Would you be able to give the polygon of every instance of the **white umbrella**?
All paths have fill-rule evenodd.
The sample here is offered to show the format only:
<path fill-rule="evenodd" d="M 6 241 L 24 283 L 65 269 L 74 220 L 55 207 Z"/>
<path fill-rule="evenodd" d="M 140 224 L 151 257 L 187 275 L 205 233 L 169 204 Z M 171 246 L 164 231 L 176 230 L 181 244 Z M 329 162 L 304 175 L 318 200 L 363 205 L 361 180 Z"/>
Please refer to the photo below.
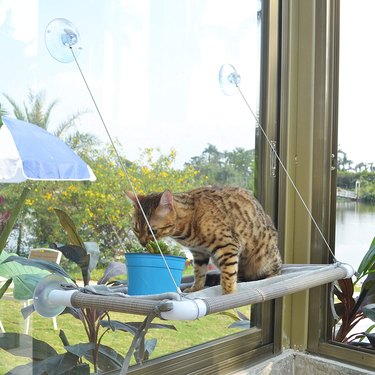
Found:
<path fill-rule="evenodd" d="M 90 167 L 69 147 L 62 141 L 39 126 L 6 116 L 2 116 L 3 124 L 0 129 L 0 183 L 18 183 L 27 180 L 63 180 L 80 181 L 87 180 L 94 181 L 96 178 Z"/>

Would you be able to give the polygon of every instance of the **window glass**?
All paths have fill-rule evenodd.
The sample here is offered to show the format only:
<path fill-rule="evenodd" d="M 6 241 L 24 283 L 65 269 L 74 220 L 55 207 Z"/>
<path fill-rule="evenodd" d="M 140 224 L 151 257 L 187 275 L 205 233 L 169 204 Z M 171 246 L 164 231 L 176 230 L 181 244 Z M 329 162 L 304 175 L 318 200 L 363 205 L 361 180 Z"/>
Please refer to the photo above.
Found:
<path fill-rule="evenodd" d="M 239 185 L 249 189 L 253 189 L 254 171 L 255 121 L 239 94 L 230 97 L 221 91 L 218 79 L 219 71 L 223 64 L 232 64 L 241 76 L 241 90 L 254 113 L 258 113 L 260 72 L 260 1 L 236 0 L 173 1 L 103 0 L 62 1 L 54 0 L 31 0 L 26 2 L 18 1 L 0 1 L 0 35 L 3 47 L 1 95 L 1 112 L 13 116 L 33 110 L 38 114 L 37 99 L 43 104 L 40 110 L 43 114 L 53 105 L 46 128 L 80 150 L 88 152 L 83 141 L 74 143 L 76 132 L 97 136 L 92 148 L 110 150 L 107 132 L 112 136 L 121 155 L 132 165 L 139 165 L 141 173 L 129 176 L 140 193 L 167 188 L 173 183 L 173 189 L 182 190 L 200 184 Z M 198 322 L 183 322 L 175 324 L 180 332 L 165 330 L 155 333 L 159 341 L 154 357 L 212 340 L 239 331 L 228 326 L 245 315 L 250 319 L 250 307 L 231 314 L 205 318 Z M 62 63 L 53 58 L 48 51 L 45 41 L 49 23 L 58 18 L 70 20 L 79 32 L 82 49 L 77 51 L 76 62 Z M 92 200 L 75 202 L 75 209 L 82 212 L 79 228 L 83 231 L 90 227 L 90 217 L 112 218 L 112 210 L 115 218 L 126 216 L 129 224 L 131 214 L 120 212 L 124 195 L 114 196 L 115 205 Z M 48 218 L 40 225 L 29 227 L 44 218 L 40 216 L 24 222 L 26 231 L 22 233 L 21 241 L 17 241 L 20 231 L 8 245 L 8 250 L 26 252 L 37 240 L 47 245 L 60 235 L 50 230 Z M 123 245 L 112 232 L 113 220 L 100 228 L 102 235 L 112 240 L 96 239 L 102 245 L 100 261 L 103 267 L 115 258 L 123 261 L 121 249 Z M 32 335 L 43 339 L 40 327 L 48 324 L 34 313 L 31 328 Z M 43 192 L 44 212 L 53 212 L 53 204 L 47 204 L 51 198 L 47 187 Z M 58 317 L 58 325 L 69 331 L 71 315 Z M 77 118 L 73 126 L 61 132 L 60 124 L 73 116 Z M 110 340 L 122 334 L 117 332 L 103 342 L 109 346 L 116 345 Z M 7 330 L 22 330 L 22 320 L 21 319 Z M 30 200 L 27 205 L 34 213 L 38 208 L 34 200 Z M 114 192 L 117 188 L 109 176 L 106 181 Z M 67 196 L 74 193 L 74 188 L 66 187 Z M 7 308 L 4 301 L 0 301 L 1 312 Z M 101 174 L 97 173 L 97 184 L 102 183 Z M 11 306 L 18 314 L 20 306 L 15 304 Z M 56 346 L 62 347 L 59 339 L 53 339 Z M 119 191 L 128 189 L 124 176 L 124 185 Z M 73 343 L 84 340 L 84 331 L 82 336 Z M 61 265 L 69 267 L 68 262 L 62 261 Z M 53 55 L 56 47 L 49 46 Z M 132 318 L 122 317 L 123 322 Z"/>
<path fill-rule="evenodd" d="M 372 1 L 363 0 L 359 1 L 342 0 L 340 4 L 340 46 L 339 127 L 338 142 L 339 146 L 338 159 L 338 186 L 336 241 L 336 253 L 339 259 L 358 267 L 375 234 L 373 224 L 375 217 L 375 198 L 373 177 L 375 160 L 371 141 L 375 134 L 375 130 L 371 123 L 371 111 L 372 101 L 371 88 L 375 82 L 375 75 L 371 66 L 375 56 L 373 49 L 368 48 L 374 28 L 370 16 L 375 5 Z M 359 20 L 352 14 L 359 9 L 366 10 L 362 12 L 364 19 Z M 345 194 L 353 199 L 342 198 Z"/>
<path fill-rule="evenodd" d="M 368 0 L 353 1 L 349 0 L 341 0 L 340 5 L 340 57 L 339 80 L 338 160 L 337 183 L 336 232 L 336 242 L 335 251 L 338 260 L 349 263 L 357 270 L 363 258 L 368 250 L 375 235 L 374 223 L 375 219 L 375 190 L 374 179 L 375 173 L 374 164 L 375 160 L 372 142 L 375 134 L 372 111 L 372 88 L 375 83 L 375 77 L 373 63 L 375 55 L 374 50 L 370 47 L 374 30 L 372 15 L 375 10 L 375 4 Z M 347 334 L 348 338 L 352 334 L 366 331 L 373 323 L 370 319 L 361 319 L 352 332 Z M 358 296 L 364 277 L 356 284 L 354 296 Z M 357 17 L 359 11 L 362 17 Z"/>

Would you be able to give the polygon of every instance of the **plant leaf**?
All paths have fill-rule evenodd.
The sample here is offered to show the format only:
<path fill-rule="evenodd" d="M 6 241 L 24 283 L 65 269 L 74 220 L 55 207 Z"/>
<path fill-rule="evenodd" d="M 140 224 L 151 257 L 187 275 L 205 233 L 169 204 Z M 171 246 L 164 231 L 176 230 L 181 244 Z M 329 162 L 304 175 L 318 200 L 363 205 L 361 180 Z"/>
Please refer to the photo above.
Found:
<path fill-rule="evenodd" d="M 82 310 L 79 308 L 70 307 L 66 307 L 62 313 L 59 315 L 66 314 L 70 314 L 75 318 L 82 321 L 84 320 Z"/>
<path fill-rule="evenodd" d="M 34 291 L 39 282 L 49 273 L 39 273 L 37 274 L 26 274 L 15 276 L 13 278 L 14 287 L 13 291 L 13 295 L 15 299 L 20 300 L 27 300 L 33 298 Z"/>
<path fill-rule="evenodd" d="M 362 307 L 362 310 L 365 316 L 375 322 L 375 304 L 369 304 L 367 305 Z"/>
<path fill-rule="evenodd" d="M 89 285 L 89 272 L 90 256 L 85 248 L 75 245 L 64 245 L 57 247 L 63 254 L 66 258 L 74 262 L 80 267 L 84 283 L 84 285 Z"/>
<path fill-rule="evenodd" d="M 0 348 L 7 351 L 15 356 L 19 356 L 31 358 L 34 360 L 42 360 L 57 354 L 56 350 L 46 342 L 36 339 L 28 335 L 16 333 L 11 332 L 11 333 L 6 332 L 0 335 Z"/>
<path fill-rule="evenodd" d="M 64 346 L 70 346 L 69 342 L 64 331 L 62 330 L 60 330 L 59 333 L 59 337 L 62 342 Z"/>
<path fill-rule="evenodd" d="M 359 295 L 357 300 L 357 304 L 359 308 L 372 303 L 375 303 L 375 274 L 373 273 L 369 273 L 367 277 L 364 281 Z"/>
<path fill-rule="evenodd" d="M 249 321 L 249 318 L 239 310 L 238 309 L 234 309 L 236 313 L 240 319 L 245 321 Z"/>
<path fill-rule="evenodd" d="M 116 262 L 111 262 L 106 269 L 104 274 L 102 278 L 98 280 L 97 284 L 105 284 L 112 278 L 121 275 L 125 275 L 127 271 L 124 263 Z"/>
<path fill-rule="evenodd" d="M 19 256 L 12 255 L 7 257 L 0 266 L 0 275 L 3 275 L 11 277 L 15 275 L 37 273 L 41 273 L 40 270 L 49 271 L 51 273 L 57 273 L 70 280 L 72 280 L 62 267 L 55 263 L 44 260 L 38 259 L 30 259 Z M 38 271 L 34 268 L 40 269 Z M 22 265 L 23 267 L 18 266 Z"/>
<path fill-rule="evenodd" d="M 134 357 L 137 363 L 141 363 L 145 360 L 148 360 L 153 351 L 154 351 L 157 344 L 157 339 L 153 338 L 145 340 L 144 339 L 144 343 L 143 348 L 141 344 L 137 346 L 134 352 Z"/>
<path fill-rule="evenodd" d="M 6 222 L 5 226 L 0 234 L 0 255 L 3 250 L 5 246 L 9 236 L 12 230 L 20 212 L 28 195 L 30 191 L 30 187 L 24 187 L 20 197 L 18 199 L 15 205 L 12 209 L 10 218 Z"/>
<path fill-rule="evenodd" d="M 22 308 L 21 311 L 23 318 L 26 319 L 35 311 L 35 308 L 33 304 L 29 304 L 31 305 L 27 305 L 27 306 Z"/>
<path fill-rule="evenodd" d="M 105 320 L 99 320 L 99 324 L 103 327 L 112 329 L 112 331 L 120 330 L 121 331 L 128 332 L 134 335 L 137 333 L 137 327 L 134 327 L 133 325 L 121 322 L 114 320 L 109 320 L 111 321 Z"/>
<path fill-rule="evenodd" d="M 99 345 L 97 366 L 104 372 L 114 370 L 121 368 L 124 358 L 114 350 L 107 346 L 103 345 Z M 77 345 L 69 346 L 64 347 L 70 352 L 80 357 L 85 358 L 93 364 L 93 351 L 95 348 L 95 343 L 82 343 Z"/>
<path fill-rule="evenodd" d="M 375 334 L 373 333 L 364 332 L 362 333 L 366 336 L 370 343 L 373 349 L 374 347 L 375 349 Z"/>
<path fill-rule="evenodd" d="M 131 333 L 133 335 L 137 333 L 139 329 L 142 325 L 142 322 L 135 322 L 125 323 L 114 320 L 100 320 L 99 322 L 102 327 L 107 328 L 111 328 L 113 331 L 118 330 Z M 168 329 L 177 331 L 177 330 L 174 325 L 156 323 L 152 323 L 149 325 L 149 329 L 153 328 L 154 329 Z"/>
<path fill-rule="evenodd" d="M 375 236 L 367 252 L 363 258 L 358 269 L 358 272 L 360 276 L 365 274 L 374 264 L 375 260 Z"/>
<path fill-rule="evenodd" d="M 80 358 L 86 355 L 87 353 L 88 352 L 93 350 L 94 348 L 95 350 L 95 344 L 93 343 L 82 343 L 74 345 L 66 346 L 65 347 L 65 348 L 68 352 L 73 354 Z"/>
<path fill-rule="evenodd" d="M 122 364 L 124 360 L 124 357 L 108 346 L 102 345 L 99 346 L 98 361 L 98 365 L 101 370 L 105 372 L 113 369 L 117 369 L 122 367 Z"/>
<path fill-rule="evenodd" d="M 84 246 L 86 250 L 90 257 L 89 264 L 89 271 L 91 272 L 96 266 L 99 260 L 100 250 L 99 252 L 99 247 L 98 243 L 94 242 L 90 241 L 92 242 L 84 242 Z"/>
<path fill-rule="evenodd" d="M 236 328 L 247 329 L 251 328 L 251 322 L 248 320 L 239 320 L 241 321 L 232 322 L 234 323 L 230 324 L 229 328 Z"/>
<path fill-rule="evenodd" d="M 69 374 L 85 374 L 90 375 L 90 369 L 88 364 L 78 364 L 79 358 L 74 355 L 70 353 L 63 353 L 65 354 L 56 355 L 39 362 L 33 362 L 26 365 L 19 366 L 11 370 L 8 374 L 14 374 L 18 375 L 31 374 L 39 375 L 46 374 L 62 375 Z"/>
<path fill-rule="evenodd" d="M 66 214 L 63 210 L 56 208 L 54 208 L 54 210 L 59 219 L 60 223 L 64 229 L 67 234 L 68 238 L 70 244 L 83 248 L 85 247 L 84 243 L 79 236 L 74 223 L 67 213 Z"/>
<path fill-rule="evenodd" d="M 11 284 L 12 283 L 12 279 L 11 278 L 7 280 L 6 280 L 0 289 L 0 297 L 1 299 L 3 295 L 4 295 L 8 288 Z"/>
<path fill-rule="evenodd" d="M 240 319 L 236 314 L 230 311 L 224 311 L 219 313 L 218 314 L 218 315 L 222 315 L 227 316 L 234 320 L 235 321 L 239 321 Z"/>

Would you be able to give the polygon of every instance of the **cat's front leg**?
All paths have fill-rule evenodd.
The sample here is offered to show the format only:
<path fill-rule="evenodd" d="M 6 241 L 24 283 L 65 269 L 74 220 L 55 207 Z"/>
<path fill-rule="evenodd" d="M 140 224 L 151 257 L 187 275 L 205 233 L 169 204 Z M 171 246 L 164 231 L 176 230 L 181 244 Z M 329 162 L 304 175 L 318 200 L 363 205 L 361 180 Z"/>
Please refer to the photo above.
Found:
<path fill-rule="evenodd" d="M 199 252 L 196 252 L 192 251 L 194 267 L 194 282 L 192 286 L 188 288 L 187 288 L 183 291 L 187 293 L 198 291 L 204 288 L 205 284 L 207 269 L 207 268 L 209 261 L 209 256 L 206 255 Z"/>

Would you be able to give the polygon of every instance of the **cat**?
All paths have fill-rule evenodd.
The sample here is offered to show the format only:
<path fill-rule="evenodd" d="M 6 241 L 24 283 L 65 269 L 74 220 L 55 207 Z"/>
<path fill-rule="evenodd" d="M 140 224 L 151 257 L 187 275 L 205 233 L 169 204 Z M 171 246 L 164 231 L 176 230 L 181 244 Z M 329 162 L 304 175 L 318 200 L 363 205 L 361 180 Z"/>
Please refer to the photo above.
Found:
<path fill-rule="evenodd" d="M 224 294 L 235 293 L 237 286 L 237 279 L 247 281 L 262 279 L 280 274 L 282 262 L 277 243 L 277 232 L 270 217 L 266 213 L 251 192 L 241 188 L 233 187 L 204 187 L 181 193 L 173 193 L 169 190 L 137 197 L 154 233 L 156 239 L 170 237 L 182 245 L 188 247 L 193 256 L 194 272 L 194 284 L 183 292 L 189 292 L 198 291 L 205 286 L 207 268 L 210 258 L 220 270 L 220 283 Z M 125 192 L 135 207 L 133 229 L 140 243 L 144 246 L 153 239 L 139 206 L 136 196 L 131 191 Z"/>

